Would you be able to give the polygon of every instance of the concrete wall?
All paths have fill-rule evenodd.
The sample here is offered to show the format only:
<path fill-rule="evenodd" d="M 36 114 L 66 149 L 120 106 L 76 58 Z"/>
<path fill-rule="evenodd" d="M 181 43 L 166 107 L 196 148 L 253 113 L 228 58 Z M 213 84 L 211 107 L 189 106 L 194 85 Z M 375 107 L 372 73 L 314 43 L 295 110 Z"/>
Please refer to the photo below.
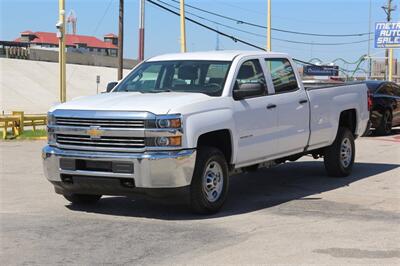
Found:
<path fill-rule="evenodd" d="M 26 60 L 16 59 L 0 58 L 0 112 L 4 112 L 8 113 L 14 110 L 21 110 L 27 113 L 45 113 L 53 105 L 59 103 L 59 76 L 57 63 Z M 99 86 L 99 91 L 104 91 L 108 82 L 117 80 L 117 69 L 113 68 L 67 64 L 67 100 L 77 97 L 96 94 L 96 75 L 100 75 L 101 79 Z M 124 69 L 124 76 L 130 71 Z"/>
<path fill-rule="evenodd" d="M 67 63 L 73 64 L 88 65 L 95 66 L 116 67 L 118 66 L 117 57 L 109 56 L 105 56 L 96 54 L 86 53 L 71 52 L 67 52 Z M 39 61 L 58 62 L 58 51 L 47 50 L 34 48 L 30 47 L 29 50 L 29 59 Z M 137 64 L 137 60 L 129 59 L 124 59 L 124 69 L 131 69 Z"/>

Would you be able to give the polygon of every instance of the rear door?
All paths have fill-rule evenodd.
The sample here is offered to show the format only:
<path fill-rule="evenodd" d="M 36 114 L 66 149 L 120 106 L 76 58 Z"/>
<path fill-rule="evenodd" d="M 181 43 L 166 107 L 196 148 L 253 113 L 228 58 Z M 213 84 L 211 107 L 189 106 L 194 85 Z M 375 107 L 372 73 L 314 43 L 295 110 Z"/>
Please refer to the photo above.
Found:
<path fill-rule="evenodd" d="M 309 134 L 309 106 L 307 94 L 304 89 L 300 86 L 291 62 L 286 58 L 266 58 L 264 62 L 266 67 L 270 74 L 274 87 L 274 95 L 270 96 L 277 105 L 278 125 L 278 145 L 277 150 L 278 154 L 291 154 L 303 151 L 308 142 Z"/>

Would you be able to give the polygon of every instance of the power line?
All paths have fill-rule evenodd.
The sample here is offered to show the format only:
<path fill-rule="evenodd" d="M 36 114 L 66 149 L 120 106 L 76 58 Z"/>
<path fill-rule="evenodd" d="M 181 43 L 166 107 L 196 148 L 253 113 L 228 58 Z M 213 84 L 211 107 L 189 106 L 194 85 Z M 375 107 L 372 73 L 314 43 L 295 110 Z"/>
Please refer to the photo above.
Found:
<path fill-rule="evenodd" d="M 355 25 L 365 24 L 368 22 L 360 21 L 346 21 L 342 20 L 338 21 L 329 21 L 323 20 L 325 21 L 318 20 L 298 19 L 298 18 L 282 16 L 278 16 L 274 15 L 275 20 L 280 20 L 298 22 L 312 24 L 316 24 L 337 25 L 350 25 L 348 24 Z M 243 5 L 229 3 L 227 2 L 216 0 L 212 1 L 217 3 L 217 4 L 226 6 L 231 8 L 240 9 L 241 11 L 245 11 L 249 13 L 256 14 L 254 13 L 259 14 L 265 17 L 267 14 L 267 12 L 243 7 Z"/>
<path fill-rule="evenodd" d="M 292 31 L 283 29 L 275 28 L 271 28 L 271 30 L 286 33 L 301 35 L 313 36 L 324 37 L 358 37 L 372 34 L 372 32 L 361 33 L 343 34 L 326 34 L 312 33 L 306 32 Z M 265 26 L 246 21 L 237 19 L 223 15 L 210 11 L 194 6 L 189 4 L 185 4 L 185 6 L 189 7 L 196 10 L 216 16 L 232 21 L 236 22 L 238 24 L 243 24 L 264 29 L 268 28 Z M 179 1 L 175 0 L 171 0 L 172 2 L 179 3 Z"/>
<path fill-rule="evenodd" d="M 186 17 L 185 18 L 185 19 L 193 23 L 209 30 L 217 33 L 221 35 L 229 38 L 236 42 L 239 42 L 254 48 L 265 51 L 265 49 L 261 47 L 233 36 L 220 31 L 201 23 L 193 19 Z M 150 3 L 164 10 L 176 15 L 176 16 L 180 16 L 180 14 L 160 4 L 155 2 L 152 0 L 146 0 Z M 298 59 L 292 57 L 293 61 L 305 65 L 319 66 L 318 65 Z"/>
<path fill-rule="evenodd" d="M 93 34 L 96 34 L 99 27 L 103 21 L 103 20 L 108 12 L 109 9 L 113 1 L 114 0 L 110 0 L 105 10 L 97 24 L 93 32 L 95 33 Z"/>
<path fill-rule="evenodd" d="M 340 42 L 330 43 L 310 42 L 296 41 L 285 39 L 277 38 L 273 38 L 271 39 L 290 43 L 299 44 L 314 45 L 329 46 L 344 45 L 361 43 L 366 42 L 370 41 L 368 40 L 364 40 L 349 42 Z M 224 27 L 230 29 L 251 35 L 265 39 L 266 35 L 259 34 L 252 32 L 240 29 L 209 19 L 189 11 L 186 11 L 186 13 L 198 18 Z M 167 6 L 174 8 L 174 9 L 179 10 L 179 7 L 172 5 L 161 0 L 155 0 L 162 3 Z"/>
<path fill-rule="evenodd" d="M 265 49 L 261 47 L 251 43 L 243 40 L 231 35 L 225 33 L 215 29 L 190 18 L 186 17 L 185 19 L 189 21 L 202 27 L 217 33 L 228 38 L 229 38 L 235 42 L 239 42 L 254 48 L 261 50 L 265 50 Z M 180 14 L 162 5 L 151 0 L 146 0 L 150 3 L 159 7 L 160 8 L 165 10 L 178 16 L 180 16 Z"/>
<path fill-rule="evenodd" d="M 229 38 L 236 42 L 239 42 L 254 48 L 265 51 L 265 49 L 261 47 L 248 42 L 231 35 L 225 33 L 218 30 L 216 30 L 208 26 L 190 18 L 186 17 L 185 18 L 185 19 L 193 23 L 212 31 Z M 159 7 L 160 8 L 165 10 L 178 16 L 180 16 L 180 14 L 162 5 L 151 0 L 146 0 L 150 3 Z M 291 58 L 295 61 L 302 64 L 316 66 L 315 64 L 294 58 Z"/>

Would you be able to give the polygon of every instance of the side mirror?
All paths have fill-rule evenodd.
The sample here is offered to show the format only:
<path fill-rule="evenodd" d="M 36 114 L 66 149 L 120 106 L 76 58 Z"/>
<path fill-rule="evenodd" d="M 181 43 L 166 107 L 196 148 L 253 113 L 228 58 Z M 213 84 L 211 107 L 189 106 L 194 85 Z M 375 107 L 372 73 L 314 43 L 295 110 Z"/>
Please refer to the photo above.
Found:
<path fill-rule="evenodd" d="M 109 82 L 106 89 L 106 92 L 110 92 L 118 83 L 119 82 Z"/>
<path fill-rule="evenodd" d="M 235 85 L 233 92 L 233 98 L 236 100 L 241 100 L 250 97 L 259 96 L 264 95 L 265 91 L 265 87 L 263 84 L 259 83 L 243 83 L 245 84 Z"/>

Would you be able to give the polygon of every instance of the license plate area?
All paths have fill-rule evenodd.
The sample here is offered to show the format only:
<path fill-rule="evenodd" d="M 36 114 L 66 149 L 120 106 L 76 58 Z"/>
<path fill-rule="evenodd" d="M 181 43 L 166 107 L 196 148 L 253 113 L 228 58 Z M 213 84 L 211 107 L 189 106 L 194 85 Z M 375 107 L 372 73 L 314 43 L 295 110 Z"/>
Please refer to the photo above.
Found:
<path fill-rule="evenodd" d="M 82 171 L 101 172 L 113 173 L 117 173 L 134 174 L 134 166 L 132 162 L 118 161 L 114 161 L 92 160 L 76 159 L 64 158 L 60 158 L 60 168 L 63 170 L 77 171 L 76 170 Z"/>

